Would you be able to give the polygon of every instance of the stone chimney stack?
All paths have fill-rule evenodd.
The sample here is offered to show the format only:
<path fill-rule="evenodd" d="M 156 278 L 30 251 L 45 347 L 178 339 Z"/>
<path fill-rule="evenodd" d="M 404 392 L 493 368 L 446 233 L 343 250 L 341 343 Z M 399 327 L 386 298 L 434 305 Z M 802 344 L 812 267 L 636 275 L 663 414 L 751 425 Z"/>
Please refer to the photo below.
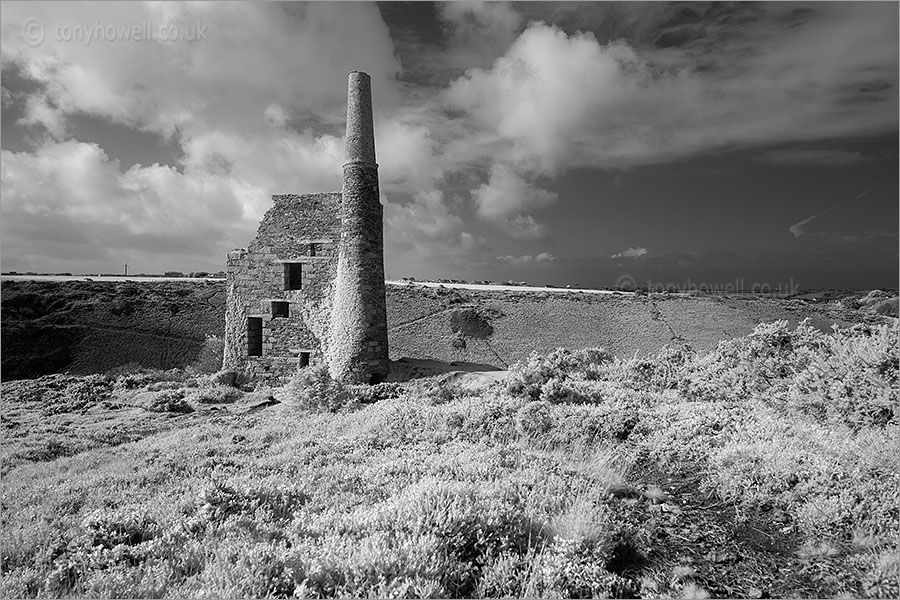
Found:
<path fill-rule="evenodd" d="M 345 162 L 345 173 L 347 164 L 358 163 L 372 167 L 377 167 L 375 160 L 375 151 L 371 93 L 371 84 L 369 74 L 354 71 L 349 73 L 348 80 L 348 99 L 346 129 Z"/>
<path fill-rule="evenodd" d="M 376 383 L 384 380 L 389 371 L 383 252 L 383 210 L 380 200 L 374 138 L 370 78 L 366 73 L 354 71 L 349 73 L 345 162 L 343 167 L 342 202 L 342 219 L 328 355 L 329 370 L 335 379 L 351 383 Z"/>

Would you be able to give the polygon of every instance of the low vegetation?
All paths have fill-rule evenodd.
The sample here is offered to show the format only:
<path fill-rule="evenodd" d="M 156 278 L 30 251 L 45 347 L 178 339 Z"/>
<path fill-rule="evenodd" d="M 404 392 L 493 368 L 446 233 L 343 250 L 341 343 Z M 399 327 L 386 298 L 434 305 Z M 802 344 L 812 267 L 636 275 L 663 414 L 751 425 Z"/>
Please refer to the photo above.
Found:
<path fill-rule="evenodd" d="M 305 368 L 284 388 L 253 390 L 229 374 L 184 370 L 125 370 L 87 377 L 54 376 L 3 383 L 2 584 L 3 597 L 647 597 L 897 597 L 900 572 L 900 470 L 898 466 L 898 326 L 862 325 L 825 334 L 809 326 L 775 322 L 702 354 L 680 345 L 648 358 L 618 360 L 603 350 L 557 351 L 514 364 L 505 380 L 480 388 L 462 385 L 464 378 L 361 386 L 340 386 L 322 368 Z"/>

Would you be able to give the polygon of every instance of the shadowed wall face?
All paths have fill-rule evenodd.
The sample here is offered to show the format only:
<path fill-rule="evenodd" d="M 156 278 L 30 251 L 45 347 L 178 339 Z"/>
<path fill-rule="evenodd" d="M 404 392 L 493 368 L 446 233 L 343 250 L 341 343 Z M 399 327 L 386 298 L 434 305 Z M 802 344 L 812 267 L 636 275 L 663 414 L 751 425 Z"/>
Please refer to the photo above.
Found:
<path fill-rule="evenodd" d="M 359 383 L 369 383 L 384 380 L 389 370 L 385 298 L 383 249 L 383 210 L 380 202 L 371 105 L 370 78 L 365 73 L 351 72 L 348 78 L 348 108 L 345 156 L 347 161 L 343 168 L 342 203 L 343 212 L 329 350 L 329 364 L 332 376 L 337 379 Z"/>

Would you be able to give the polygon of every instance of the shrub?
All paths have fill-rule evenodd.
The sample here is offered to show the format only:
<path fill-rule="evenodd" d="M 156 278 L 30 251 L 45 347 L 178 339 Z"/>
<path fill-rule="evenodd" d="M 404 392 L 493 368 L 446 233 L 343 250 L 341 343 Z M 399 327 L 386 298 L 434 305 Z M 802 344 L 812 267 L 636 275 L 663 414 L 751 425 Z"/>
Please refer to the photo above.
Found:
<path fill-rule="evenodd" d="M 108 378 L 102 375 L 90 375 L 82 378 L 76 378 L 66 386 L 62 394 L 56 395 L 48 394 L 46 398 L 47 402 L 42 408 L 44 414 L 53 414 L 82 411 L 109 398 L 111 394 L 112 386 Z"/>
<path fill-rule="evenodd" d="M 287 520 L 293 518 L 295 514 L 309 499 L 309 495 L 299 489 L 259 486 L 241 489 L 222 482 L 214 482 L 213 484 L 202 489 L 198 495 L 196 508 L 198 516 L 206 522 L 220 522 L 230 517 L 245 515 L 257 517 L 263 516 L 268 520 Z"/>
<path fill-rule="evenodd" d="M 711 453 L 724 445 L 733 431 L 743 426 L 753 409 L 752 404 L 745 402 L 727 402 L 723 401 L 700 403 L 687 401 L 675 402 L 670 401 L 650 407 L 638 408 L 639 418 L 629 438 L 640 440 L 640 452 L 650 461 L 657 462 L 660 468 L 677 472 L 694 473 L 699 465 L 705 465 Z"/>
<path fill-rule="evenodd" d="M 893 298 L 880 301 L 874 304 L 873 308 L 873 312 L 878 315 L 894 317 L 898 317 L 898 311 L 900 311 L 900 298 Z"/>
<path fill-rule="evenodd" d="M 638 587 L 628 579 L 610 571 L 605 566 L 610 560 L 609 549 L 574 540 L 562 539 L 557 541 L 545 551 L 542 557 L 540 571 L 541 582 L 545 588 L 555 592 L 564 598 L 637 598 Z"/>
<path fill-rule="evenodd" d="M 718 494 L 749 510 L 777 508 L 789 514 L 796 525 L 813 538 L 829 537 L 848 543 L 855 529 L 890 540 L 900 534 L 900 475 L 896 471 L 896 459 L 884 450 L 894 445 L 900 433 L 897 426 L 853 432 L 844 426 L 817 425 L 802 419 L 785 420 L 773 411 L 760 408 L 741 427 L 733 430 L 722 447 L 711 455 L 712 473 L 710 480 Z"/>
<path fill-rule="evenodd" d="M 696 354 L 689 346 L 685 345 L 679 348 L 664 347 L 655 357 L 637 358 L 621 362 L 621 371 L 616 378 L 616 383 L 636 390 L 655 391 L 661 391 L 683 387 L 688 369 L 696 359 Z"/>
<path fill-rule="evenodd" d="M 826 343 L 822 350 L 810 356 L 804 368 L 797 373 L 782 404 L 801 413 L 812 416 L 822 423 L 844 424 L 856 429 L 868 426 L 880 426 L 898 422 L 897 408 L 898 402 L 897 384 L 900 367 L 900 346 L 896 328 L 884 325 L 876 327 L 859 326 L 838 330 L 826 338 Z"/>
<path fill-rule="evenodd" d="M 555 426 L 551 438 L 554 442 L 567 445 L 576 442 L 591 444 L 602 443 L 614 444 L 627 440 L 639 422 L 639 412 L 636 404 L 625 400 L 612 400 L 596 406 L 557 406 L 553 412 Z"/>
<path fill-rule="evenodd" d="M 480 568 L 493 557 L 506 553 L 524 554 L 530 545 L 539 543 L 543 538 L 540 525 L 526 515 L 523 503 L 515 490 L 502 488 L 484 489 L 469 483 L 456 482 L 450 483 L 425 480 L 405 490 L 395 500 L 395 505 L 391 507 L 392 527 L 419 536 L 434 536 L 439 545 L 440 553 L 448 557 L 449 563 L 441 577 L 442 586 L 449 591 L 449 597 L 465 597 L 473 592 L 477 584 Z"/>
<path fill-rule="evenodd" d="M 352 393 L 359 402 L 367 404 L 389 399 L 399 398 L 404 390 L 400 384 L 393 382 L 383 382 L 373 385 L 364 385 L 352 386 Z"/>
<path fill-rule="evenodd" d="M 807 367 L 812 357 L 828 346 L 827 336 L 810 326 L 804 320 L 792 331 L 784 320 L 766 324 L 760 324 L 746 337 L 721 342 L 713 352 L 686 365 L 685 378 L 681 386 L 682 391 L 691 399 L 706 401 L 725 400 L 742 400 L 761 394 L 771 395 L 784 392 L 794 375 Z"/>
<path fill-rule="evenodd" d="M 445 382 L 432 381 L 431 384 L 425 387 L 422 397 L 427 400 L 433 405 L 437 405 L 449 403 L 455 399 L 457 394 L 453 387 Z"/>
<path fill-rule="evenodd" d="M 73 539 L 51 560 L 50 570 L 45 579 L 41 595 L 56 597 L 75 595 L 93 596 L 98 587 L 117 594 L 128 595 L 123 588 L 126 579 L 133 579 L 140 570 L 133 568 L 143 565 L 148 558 L 148 547 L 161 532 L 161 527 L 154 519 L 142 511 L 133 509 L 115 509 L 101 508 L 90 512 L 82 520 Z M 113 573 L 118 573 L 125 577 L 109 577 Z"/>
<path fill-rule="evenodd" d="M 864 577 L 863 586 L 866 593 L 870 598 L 895 598 L 900 597 L 900 550 L 895 549 L 881 554 L 875 563 L 874 568 Z"/>
<path fill-rule="evenodd" d="M 228 370 L 222 370 L 210 375 L 209 379 L 213 384 L 236 387 L 238 383 L 239 377 L 238 373 L 236 371 Z"/>
<path fill-rule="evenodd" d="M 326 365 L 320 364 L 303 368 L 297 371 L 283 389 L 283 395 L 284 401 L 305 410 L 335 412 L 350 403 L 352 399 L 349 387 L 340 382 L 333 379 Z"/>
<path fill-rule="evenodd" d="M 533 400 L 540 400 L 543 386 L 553 379 L 577 378 L 582 379 L 599 379 L 604 364 L 612 361 L 613 356 L 603 349 L 586 349 L 575 352 L 564 348 L 559 348 L 544 357 L 533 352 L 526 361 L 514 364 L 509 370 L 507 389 L 511 394 Z"/>
<path fill-rule="evenodd" d="M 115 381 L 115 380 L 140 373 L 144 369 L 141 365 L 133 361 L 125 364 L 114 367 L 106 371 L 105 374 L 110 380 Z"/>
<path fill-rule="evenodd" d="M 205 340 L 199 351 L 198 356 L 193 366 L 200 374 L 209 374 L 216 373 L 221 370 L 223 361 L 225 345 L 224 339 L 220 336 L 214 335 L 207 335 Z"/>
<path fill-rule="evenodd" d="M 516 429 L 524 436 L 529 437 L 539 437 L 548 433 L 553 428 L 553 418 L 551 412 L 551 407 L 549 403 L 545 401 L 539 401 L 535 402 L 530 402 L 521 407 L 516 413 L 515 418 Z"/>
<path fill-rule="evenodd" d="M 88 546 L 96 546 L 111 549 L 119 545 L 135 545 L 153 539 L 160 531 L 160 527 L 154 519 L 142 512 L 102 509 L 98 509 L 85 516 L 82 522 L 83 538 L 79 541 Z"/>
<path fill-rule="evenodd" d="M 195 377 L 181 369 L 175 369 L 165 370 L 141 367 L 137 370 L 120 375 L 116 379 L 113 387 L 117 391 L 144 388 L 152 389 L 154 385 L 159 384 L 156 389 L 162 389 L 168 384 L 175 384 L 175 388 L 197 382 Z"/>
<path fill-rule="evenodd" d="M 213 404 L 232 403 L 240 399 L 243 395 L 243 391 L 227 386 L 216 386 L 210 387 L 202 388 L 190 394 L 187 398 L 188 401 L 204 404 Z"/>
<path fill-rule="evenodd" d="M 143 404 L 144 408 L 152 412 L 190 413 L 195 411 L 184 398 L 186 393 L 185 390 L 164 390 L 155 392 L 147 392 Z"/>

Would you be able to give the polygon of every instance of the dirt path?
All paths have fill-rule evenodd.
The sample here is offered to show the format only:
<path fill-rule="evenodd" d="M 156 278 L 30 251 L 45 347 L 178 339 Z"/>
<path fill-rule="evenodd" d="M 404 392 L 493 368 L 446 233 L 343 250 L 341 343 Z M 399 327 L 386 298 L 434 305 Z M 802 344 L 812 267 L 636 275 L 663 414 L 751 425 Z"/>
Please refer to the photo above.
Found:
<path fill-rule="evenodd" d="M 662 570 L 674 573 L 679 584 L 694 583 L 714 597 L 749 598 L 775 598 L 796 596 L 797 590 L 804 590 L 814 597 L 832 597 L 841 591 L 858 597 L 862 590 L 842 589 L 846 582 L 824 579 L 821 572 L 829 570 L 829 557 L 817 557 L 814 562 L 803 558 L 797 554 L 803 536 L 787 526 L 788 518 L 774 510 L 764 514 L 741 514 L 734 505 L 703 489 L 702 467 L 698 465 L 695 474 L 667 474 L 648 466 L 632 470 L 629 477 L 635 489 L 644 490 L 641 498 L 628 500 L 635 502 L 649 502 L 650 517 L 642 526 L 654 539 L 653 552 L 642 566 L 644 571 Z"/>

